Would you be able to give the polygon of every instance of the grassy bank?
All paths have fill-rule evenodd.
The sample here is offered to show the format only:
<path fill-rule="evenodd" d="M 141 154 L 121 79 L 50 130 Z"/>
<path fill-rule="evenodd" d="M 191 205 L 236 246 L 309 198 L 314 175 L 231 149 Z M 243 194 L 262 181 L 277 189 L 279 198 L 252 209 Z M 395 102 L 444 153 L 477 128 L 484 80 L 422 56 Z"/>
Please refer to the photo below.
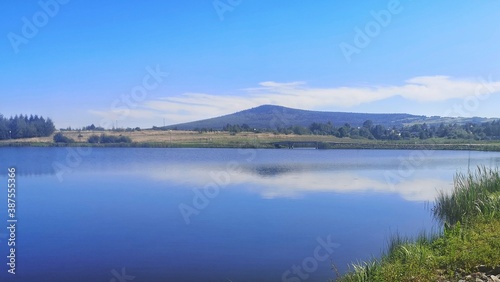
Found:
<path fill-rule="evenodd" d="M 233 140 L 232 139 L 214 142 L 210 142 L 193 140 L 189 140 L 174 142 L 159 142 L 151 141 L 124 143 L 92 143 L 84 142 L 64 143 L 28 141 L 0 142 L 0 147 L 107 147 L 130 148 L 247 148 L 276 149 L 275 142 L 250 140 Z M 368 149 L 391 150 L 459 150 L 482 151 L 500 151 L 500 144 L 407 144 L 395 142 L 375 142 L 368 141 L 364 142 L 318 142 L 317 149 Z M 277 142 L 295 142 L 288 139 L 281 139 Z M 284 150 L 288 147 L 280 147 Z"/>
<path fill-rule="evenodd" d="M 387 250 L 381 258 L 370 261 L 353 264 L 351 272 L 335 280 L 342 282 L 375 281 L 397 282 L 404 281 L 458 281 L 463 278 L 467 281 L 476 281 L 473 275 L 478 272 L 493 274 L 500 274 L 500 269 L 493 270 L 500 266 L 500 176 L 498 171 L 484 168 L 478 168 L 477 172 L 466 175 L 460 174 L 455 177 L 455 188 L 451 194 L 439 194 L 432 212 L 433 216 L 443 225 L 443 232 L 439 234 L 423 234 L 414 239 L 410 239 L 399 236 L 395 236 L 391 239 Z M 472 274 L 471 278 L 466 276 Z"/>
<path fill-rule="evenodd" d="M 130 138 L 131 143 L 110 143 L 106 144 L 98 143 L 89 144 L 87 140 L 94 135 L 100 135 L 102 132 L 88 131 L 68 131 L 62 132 L 63 136 L 76 141 L 69 144 L 53 142 L 53 136 L 10 140 L 0 140 L 0 147 L 41 147 L 74 146 L 113 147 L 174 148 L 289 148 L 283 143 L 295 144 L 294 148 L 301 147 L 300 143 L 306 143 L 311 146 L 321 149 L 394 149 L 417 150 L 467 150 L 500 151 L 500 141 L 482 141 L 459 139 L 449 139 L 439 138 L 422 140 L 418 139 L 387 141 L 363 139 L 339 138 L 334 136 L 318 135 L 306 135 L 262 133 L 251 133 L 245 132 L 234 134 L 227 132 L 210 132 L 178 131 L 143 130 L 142 131 L 122 132 L 105 131 L 105 134 L 109 136 Z"/>
<path fill-rule="evenodd" d="M 215 143 L 191 142 L 185 142 L 172 144 L 168 142 L 142 142 L 120 143 L 86 143 L 82 142 L 66 143 L 42 142 L 12 142 L 8 143 L 4 142 L 5 143 L 0 143 L 0 147 L 86 147 L 109 148 L 249 148 L 270 149 L 275 148 L 272 144 L 258 143 L 233 142 Z"/>

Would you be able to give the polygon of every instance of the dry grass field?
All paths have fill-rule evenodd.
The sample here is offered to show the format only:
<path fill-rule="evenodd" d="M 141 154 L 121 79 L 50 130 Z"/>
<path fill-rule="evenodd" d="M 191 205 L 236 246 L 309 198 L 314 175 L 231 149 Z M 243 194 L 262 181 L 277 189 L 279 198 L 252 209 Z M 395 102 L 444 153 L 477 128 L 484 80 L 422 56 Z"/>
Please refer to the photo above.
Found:
<path fill-rule="evenodd" d="M 296 135 L 290 134 L 290 135 L 267 133 L 252 133 L 244 132 L 236 134 L 231 134 L 228 132 L 205 132 L 201 133 L 193 131 L 172 131 L 150 130 L 140 130 L 142 131 L 124 132 L 118 132 L 108 131 L 104 132 L 96 131 L 62 131 L 64 136 L 71 138 L 77 142 L 87 142 L 88 138 L 93 135 L 99 135 L 103 133 L 107 135 L 122 136 L 127 136 L 131 138 L 133 142 L 142 143 L 159 143 L 177 145 L 184 144 L 199 145 L 236 144 L 269 143 L 283 141 L 309 141 L 332 142 L 352 142 L 352 140 L 342 139 L 332 136 Z M 49 137 L 30 138 L 11 140 L 2 140 L 0 143 L 9 143 L 13 141 L 17 143 L 53 143 L 53 135 Z"/>

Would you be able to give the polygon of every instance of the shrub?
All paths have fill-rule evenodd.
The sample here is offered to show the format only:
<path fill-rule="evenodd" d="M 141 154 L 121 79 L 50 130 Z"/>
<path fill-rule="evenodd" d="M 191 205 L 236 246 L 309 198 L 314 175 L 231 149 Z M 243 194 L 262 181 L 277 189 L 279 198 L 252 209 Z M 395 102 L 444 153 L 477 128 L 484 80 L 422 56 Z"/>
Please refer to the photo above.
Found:
<path fill-rule="evenodd" d="M 132 141 L 130 137 L 126 136 L 118 136 L 102 134 L 100 135 L 101 136 L 93 135 L 88 138 L 88 142 L 93 144 L 98 143 L 108 144 L 111 143 L 132 143 Z"/>
<path fill-rule="evenodd" d="M 93 135 L 88 138 L 88 142 L 92 144 L 99 143 L 100 139 L 98 135 Z"/>
<path fill-rule="evenodd" d="M 63 135 L 60 131 L 59 133 L 56 133 L 53 138 L 54 142 L 59 143 L 72 143 L 76 142 L 72 139 Z"/>

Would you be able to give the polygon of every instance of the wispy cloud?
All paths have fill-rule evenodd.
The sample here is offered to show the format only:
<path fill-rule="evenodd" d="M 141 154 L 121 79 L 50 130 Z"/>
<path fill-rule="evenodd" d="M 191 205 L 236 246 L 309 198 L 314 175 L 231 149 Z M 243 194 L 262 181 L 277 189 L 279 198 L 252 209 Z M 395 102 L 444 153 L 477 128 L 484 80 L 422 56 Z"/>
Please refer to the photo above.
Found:
<path fill-rule="evenodd" d="M 273 104 L 296 108 L 313 110 L 319 108 L 324 109 L 328 107 L 348 109 L 357 106 L 399 96 L 407 100 L 423 103 L 431 103 L 463 98 L 476 95 L 478 91 L 486 91 L 498 94 L 500 90 L 500 81 L 481 81 L 477 79 L 455 79 L 448 76 L 422 76 L 409 79 L 400 85 L 382 85 L 366 87 L 350 86 L 327 88 L 314 88 L 301 81 L 283 83 L 271 81 L 261 82 L 257 87 L 240 89 L 238 95 L 222 95 L 202 93 L 186 93 L 182 95 L 149 100 L 139 105 L 137 109 L 131 110 L 130 118 L 166 119 L 171 124 L 190 121 L 223 115 L 265 104 Z M 92 114 L 113 119 L 121 114 L 110 110 L 92 110 Z"/>

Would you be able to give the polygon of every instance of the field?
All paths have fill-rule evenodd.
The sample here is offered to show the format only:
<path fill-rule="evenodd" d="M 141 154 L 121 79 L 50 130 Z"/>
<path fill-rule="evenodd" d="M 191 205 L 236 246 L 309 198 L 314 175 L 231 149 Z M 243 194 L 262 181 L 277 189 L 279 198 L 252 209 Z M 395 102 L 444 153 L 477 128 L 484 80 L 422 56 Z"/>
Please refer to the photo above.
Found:
<path fill-rule="evenodd" d="M 107 135 L 122 136 L 127 136 L 131 138 L 133 143 L 148 144 L 161 144 L 165 146 L 181 147 L 188 146 L 215 147 L 227 146 L 231 147 L 240 146 L 250 146 L 265 147 L 274 142 L 287 141 L 351 142 L 353 141 L 349 139 L 343 139 L 332 136 L 317 136 L 309 135 L 305 136 L 297 135 L 276 135 L 272 133 L 245 133 L 231 134 L 228 132 L 205 132 L 201 133 L 194 131 L 173 131 L 151 130 L 141 130 L 143 131 L 121 132 L 108 131 L 104 132 L 96 131 L 63 131 L 64 136 L 71 138 L 78 143 L 87 142 L 88 138 L 93 135 L 99 135 L 103 133 Z M 29 144 L 34 143 L 53 143 L 53 136 L 48 137 L 42 137 L 0 141 L 0 144 L 19 143 Z"/>

